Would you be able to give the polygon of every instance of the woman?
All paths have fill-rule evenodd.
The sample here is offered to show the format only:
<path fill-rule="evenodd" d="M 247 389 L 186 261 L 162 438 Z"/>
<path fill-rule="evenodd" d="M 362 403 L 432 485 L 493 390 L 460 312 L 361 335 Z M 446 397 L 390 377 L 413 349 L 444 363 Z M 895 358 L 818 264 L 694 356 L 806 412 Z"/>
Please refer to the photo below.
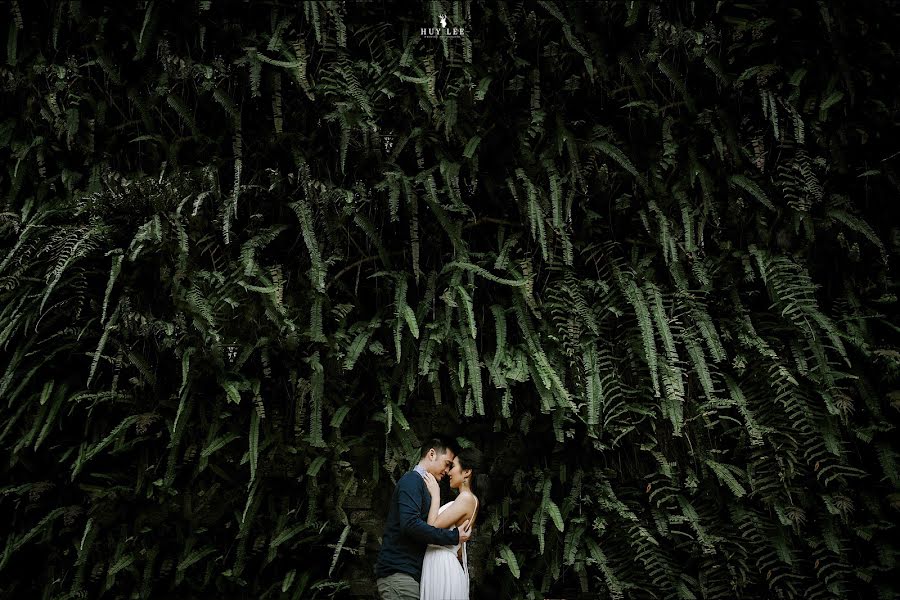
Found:
<path fill-rule="evenodd" d="M 474 484 L 474 474 L 480 471 L 482 459 L 480 452 L 474 448 L 460 450 L 455 458 L 449 474 L 450 487 L 459 491 L 455 500 L 440 507 L 440 487 L 435 477 L 427 473 L 425 481 L 432 498 L 430 510 L 427 521 L 431 526 L 454 529 L 461 526 L 468 520 L 470 528 L 474 525 L 478 509 L 478 500 L 473 492 Z M 465 543 L 451 546 L 428 545 L 424 558 L 420 586 L 420 600 L 469 600 L 469 576 Z"/>

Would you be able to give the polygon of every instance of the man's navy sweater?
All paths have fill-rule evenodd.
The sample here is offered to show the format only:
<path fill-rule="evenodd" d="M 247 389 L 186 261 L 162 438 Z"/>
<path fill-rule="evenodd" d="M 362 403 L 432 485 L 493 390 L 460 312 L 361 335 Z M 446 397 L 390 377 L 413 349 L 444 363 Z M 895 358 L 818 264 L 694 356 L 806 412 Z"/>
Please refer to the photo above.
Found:
<path fill-rule="evenodd" d="M 428 544 L 443 545 L 456 545 L 459 540 L 458 531 L 435 528 L 427 524 L 427 517 L 432 499 L 421 475 L 414 470 L 403 475 L 398 482 L 393 493 L 381 547 L 375 567 L 375 574 L 378 579 L 397 573 L 405 573 L 411 575 L 416 581 L 420 580 L 425 551 Z"/>

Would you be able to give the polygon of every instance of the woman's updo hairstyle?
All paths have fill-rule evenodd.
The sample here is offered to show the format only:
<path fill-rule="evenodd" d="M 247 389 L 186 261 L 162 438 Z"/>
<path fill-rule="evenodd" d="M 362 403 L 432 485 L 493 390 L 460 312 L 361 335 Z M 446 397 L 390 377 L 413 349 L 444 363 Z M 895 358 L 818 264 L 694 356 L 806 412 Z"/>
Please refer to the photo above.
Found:
<path fill-rule="evenodd" d="M 482 452 L 473 446 L 468 448 L 460 449 L 457 456 L 462 471 L 466 471 L 471 469 L 472 473 L 470 477 L 470 487 L 473 493 L 477 495 L 482 494 L 487 491 L 488 478 L 484 468 L 484 458 Z"/>

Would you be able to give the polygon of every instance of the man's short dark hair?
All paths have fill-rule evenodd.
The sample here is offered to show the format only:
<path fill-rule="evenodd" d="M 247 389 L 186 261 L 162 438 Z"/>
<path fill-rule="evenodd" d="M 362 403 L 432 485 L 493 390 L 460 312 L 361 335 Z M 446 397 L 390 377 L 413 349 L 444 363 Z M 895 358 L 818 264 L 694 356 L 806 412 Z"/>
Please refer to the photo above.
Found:
<path fill-rule="evenodd" d="M 420 460 L 426 457 L 429 451 L 433 448 L 439 455 L 445 453 L 448 449 L 456 453 L 456 446 L 454 442 L 449 439 L 442 436 L 433 436 L 425 441 L 420 450 Z"/>

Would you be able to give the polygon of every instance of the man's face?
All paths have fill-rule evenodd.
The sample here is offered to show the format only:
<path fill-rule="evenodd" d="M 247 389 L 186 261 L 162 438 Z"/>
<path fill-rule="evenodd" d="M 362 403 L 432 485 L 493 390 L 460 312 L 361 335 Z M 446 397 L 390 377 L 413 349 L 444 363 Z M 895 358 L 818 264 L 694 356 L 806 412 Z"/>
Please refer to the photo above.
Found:
<path fill-rule="evenodd" d="M 429 461 L 426 470 L 434 476 L 439 482 L 453 467 L 453 462 L 455 458 L 454 452 L 448 449 L 443 453 L 439 454 L 435 449 L 431 449 L 428 455 Z"/>

